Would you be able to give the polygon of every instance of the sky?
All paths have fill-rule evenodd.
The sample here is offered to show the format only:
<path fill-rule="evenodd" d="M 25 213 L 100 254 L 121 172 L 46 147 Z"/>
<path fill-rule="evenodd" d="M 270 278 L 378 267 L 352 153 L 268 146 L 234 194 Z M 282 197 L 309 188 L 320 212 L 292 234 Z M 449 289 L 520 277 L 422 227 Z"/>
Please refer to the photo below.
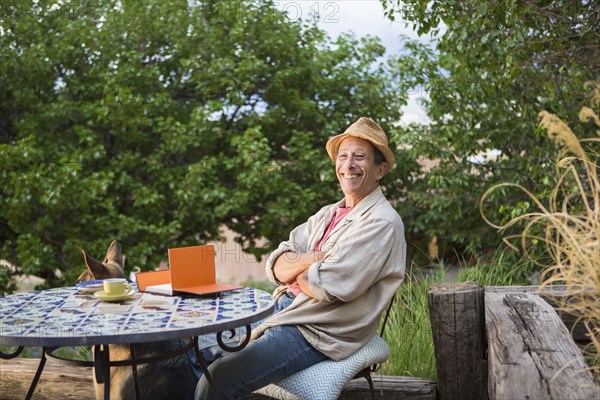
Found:
<path fill-rule="evenodd" d="M 391 21 L 385 17 L 382 4 L 379 0 L 338 0 L 332 1 L 298 0 L 292 1 L 280 0 L 274 2 L 277 8 L 288 13 L 288 17 L 293 20 L 305 19 L 316 20 L 318 27 L 326 31 L 333 40 L 342 33 L 353 32 L 357 37 L 370 36 L 378 36 L 387 50 L 387 54 L 397 53 L 400 49 L 400 35 L 405 35 L 412 39 L 416 39 L 426 42 L 430 42 L 430 36 L 420 36 L 408 26 L 396 15 L 396 21 Z M 403 114 L 400 122 L 404 124 L 415 122 L 426 123 L 430 121 L 424 109 L 420 104 L 419 99 L 425 94 L 417 91 L 409 95 L 408 104 L 402 108 Z"/>

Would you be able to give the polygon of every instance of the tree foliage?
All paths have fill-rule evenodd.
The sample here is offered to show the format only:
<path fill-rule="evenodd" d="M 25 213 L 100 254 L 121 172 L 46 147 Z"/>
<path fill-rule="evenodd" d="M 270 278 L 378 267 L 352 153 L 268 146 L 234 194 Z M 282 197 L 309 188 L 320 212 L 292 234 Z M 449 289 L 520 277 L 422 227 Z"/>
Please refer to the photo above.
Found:
<path fill-rule="evenodd" d="M 218 239 L 220 224 L 230 227 L 247 250 L 259 256 L 287 235 L 290 229 L 324 204 L 339 198 L 336 178 L 323 146 L 328 136 L 338 133 L 361 115 L 370 115 L 387 127 L 399 118 L 399 107 L 404 101 L 381 58 L 384 49 L 377 39 L 345 36 L 333 42 L 312 24 L 290 20 L 268 1 L 189 2 L 185 0 L 38 1 L 3 2 L 0 18 L 0 178 L 0 256 L 17 266 L 16 272 L 42 276 L 52 286 L 72 281 L 83 268 L 80 248 L 100 258 L 113 238 L 122 242 L 130 264 L 147 269 L 157 267 L 169 247 L 189 245 Z M 402 184 L 400 171 L 389 182 Z M 258 245 L 260 238 L 266 238 L 267 245 Z"/>
<path fill-rule="evenodd" d="M 414 125 L 395 134 L 396 142 L 409 143 L 411 156 L 434 161 L 432 166 L 412 176 L 402 214 L 411 222 L 406 225 L 414 238 L 438 236 L 450 252 L 477 254 L 484 248 L 497 246 L 499 239 L 483 222 L 478 211 L 478 201 L 484 191 L 495 183 L 503 181 L 519 183 L 543 198 L 551 190 L 552 146 L 536 129 L 538 112 L 544 109 L 574 119 L 588 92 L 586 82 L 599 79 L 600 63 L 600 4 L 592 1 L 467 1 L 383 0 L 389 18 L 402 20 L 421 34 L 431 34 L 435 39 L 428 45 L 405 39 L 402 52 L 397 59 L 398 81 L 405 91 L 417 90 L 432 122 L 429 126 Z M 516 192 L 505 190 L 496 192 L 489 205 L 496 221 L 507 220 L 528 210 L 530 204 Z"/>

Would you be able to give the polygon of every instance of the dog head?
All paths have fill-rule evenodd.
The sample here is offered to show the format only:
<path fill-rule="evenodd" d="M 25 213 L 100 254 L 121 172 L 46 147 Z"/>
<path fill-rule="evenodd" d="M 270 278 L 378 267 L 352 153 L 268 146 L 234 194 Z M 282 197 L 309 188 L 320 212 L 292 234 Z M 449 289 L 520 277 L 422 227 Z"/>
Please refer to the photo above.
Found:
<path fill-rule="evenodd" d="M 113 241 L 109 247 L 105 258 L 103 262 L 97 260 L 90 256 L 83 250 L 82 251 L 87 269 L 78 277 L 77 282 L 82 282 L 94 280 L 98 280 L 112 278 L 126 278 L 124 270 L 125 268 L 126 257 L 123 255 L 120 244 L 116 241 Z"/>

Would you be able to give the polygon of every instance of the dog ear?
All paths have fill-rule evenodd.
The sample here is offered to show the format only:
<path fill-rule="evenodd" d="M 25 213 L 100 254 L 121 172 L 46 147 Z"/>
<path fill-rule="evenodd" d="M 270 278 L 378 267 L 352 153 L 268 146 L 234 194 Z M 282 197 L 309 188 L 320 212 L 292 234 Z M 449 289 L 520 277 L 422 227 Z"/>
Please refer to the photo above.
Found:
<path fill-rule="evenodd" d="M 110 277 L 107 268 L 99 261 L 90 256 L 83 250 L 82 251 L 85 263 L 89 271 L 95 279 L 105 279 Z"/>
<path fill-rule="evenodd" d="M 118 265 L 123 271 L 125 266 L 125 257 L 122 253 L 121 245 L 117 241 L 113 241 L 109 247 L 105 258 L 104 263 L 112 263 Z"/>

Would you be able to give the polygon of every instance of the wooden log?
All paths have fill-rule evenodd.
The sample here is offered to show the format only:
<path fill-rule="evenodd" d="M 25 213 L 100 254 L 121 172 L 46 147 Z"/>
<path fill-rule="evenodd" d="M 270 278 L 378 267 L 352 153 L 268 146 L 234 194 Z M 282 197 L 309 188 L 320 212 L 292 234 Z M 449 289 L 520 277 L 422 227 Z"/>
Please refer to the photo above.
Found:
<path fill-rule="evenodd" d="M 382 400 L 437 400 L 437 387 L 435 381 L 429 379 L 397 376 L 385 376 L 373 375 L 372 377 L 375 390 L 375 399 Z M 370 399 L 370 391 L 368 383 L 365 379 L 357 379 L 347 383 L 337 400 L 359 400 Z M 254 393 L 242 398 L 245 400 L 263 400 L 270 399 L 270 397 L 260 394 Z"/>
<path fill-rule="evenodd" d="M 562 285 L 553 285 L 542 288 L 538 286 L 493 286 L 485 287 L 485 293 L 536 293 L 550 304 L 557 312 L 560 318 L 571 333 L 571 335 L 576 342 L 588 343 L 591 341 L 589 333 L 585 327 L 584 320 L 577 320 L 577 317 L 556 309 L 564 302 L 569 302 L 572 296 L 566 292 L 566 286 Z"/>
<path fill-rule="evenodd" d="M 95 392 L 92 377 L 92 369 L 88 367 L 77 367 L 60 365 L 49 359 L 46 364 L 33 396 L 34 400 L 57 399 L 70 399 L 95 400 Z M 25 398 L 38 366 L 40 359 L 24 358 L 16 358 L 16 359 L 0 361 L 0 398 L 7 400 L 13 399 L 18 400 Z"/>
<path fill-rule="evenodd" d="M 539 296 L 533 293 L 508 293 L 485 291 L 485 308 L 488 348 L 488 367 L 489 371 L 488 390 L 490 399 L 600 399 L 600 389 L 596 384 L 569 332 L 552 307 Z"/>
<path fill-rule="evenodd" d="M 51 399 L 95 399 L 91 368 L 63 366 L 56 364 L 51 360 L 49 360 L 42 375 L 33 398 L 38 400 Z M 372 377 L 375 389 L 376 398 L 388 400 L 437 400 L 437 387 L 435 381 L 428 379 L 396 376 L 374 375 Z M 0 365 L 0 398 L 4 400 L 23 399 L 27 392 L 38 365 L 39 359 L 19 358 L 11 360 L 1 360 Z M 370 391 L 366 379 L 357 379 L 349 383 L 343 390 L 338 400 L 360 400 L 370 398 Z M 268 397 L 256 394 L 244 397 L 245 400 L 269 399 Z"/>
<path fill-rule="evenodd" d="M 439 393 L 442 400 L 487 399 L 487 373 L 485 355 L 485 345 L 483 295 L 483 289 L 478 283 L 450 283 L 433 285 L 429 291 L 429 308 L 435 351 Z"/>
<path fill-rule="evenodd" d="M 397 376 L 385 376 L 373 375 L 372 377 L 375 390 L 375 398 L 383 400 L 437 400 L 437 386 L 435 381 L 429 379 Z M 362 400 L 370 398 L 370 391 L 368 383 L 365 379 L 357 379 L 348 383 L 344 388 L 338 400 Z"/>

